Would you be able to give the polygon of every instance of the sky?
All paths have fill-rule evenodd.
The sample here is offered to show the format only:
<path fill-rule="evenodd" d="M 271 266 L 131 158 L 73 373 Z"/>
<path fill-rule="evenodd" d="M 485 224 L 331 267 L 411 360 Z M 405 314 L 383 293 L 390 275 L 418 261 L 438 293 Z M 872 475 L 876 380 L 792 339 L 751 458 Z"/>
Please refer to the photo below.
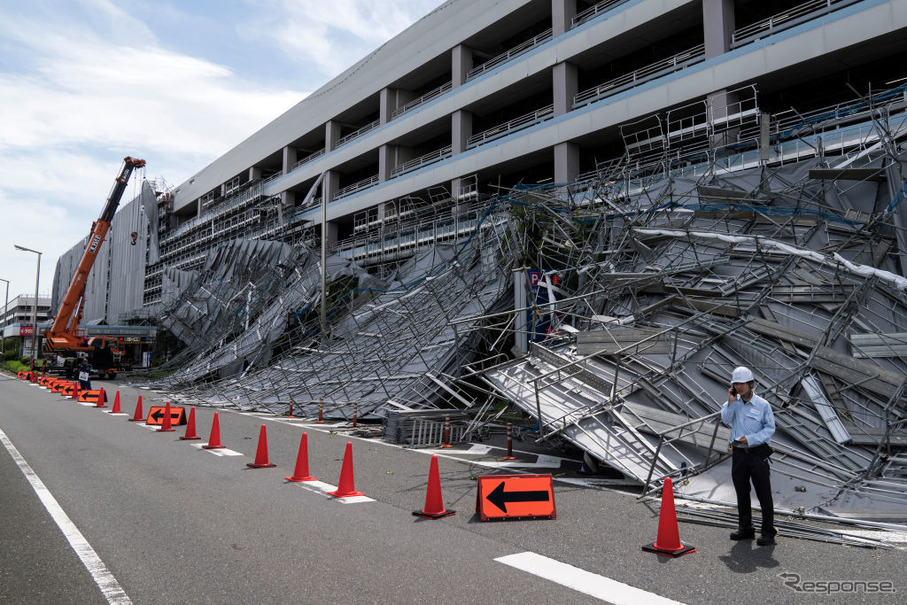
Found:
<path fill-rule="evenodd" d="M 9 297 L 34 294 L 37 255 L 14 249 L 15 244 L 42 252 L 39 294 L 50 296 L 57 259 L 89 234 L 93 221 L 99 216 L 126 155 L 147 160 L 145 170 L 134 172 L 120 204 L 125 204 L 137 194 L 142 177 L 177 186 L 380 45 L 441 4 L 444 0 L 143 0 L 0 0 L 0 279 L 9 280 Z M 0 297 L 5 297 L 6 283 L 0 280 Z"/>

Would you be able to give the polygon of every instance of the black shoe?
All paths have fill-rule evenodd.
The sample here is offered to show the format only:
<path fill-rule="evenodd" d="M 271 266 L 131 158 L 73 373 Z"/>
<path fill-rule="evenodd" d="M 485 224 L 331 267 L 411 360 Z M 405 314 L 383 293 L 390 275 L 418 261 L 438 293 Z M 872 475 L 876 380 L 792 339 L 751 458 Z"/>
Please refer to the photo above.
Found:
<path fill-rule="evenodd" d="M 750 527 L 751 528 L 738 528 L 738 530 L 730 534 L 730 539 L 736 541 L 748 539 L 753 539 L 755 536 L 755 532 L 754 528 Z"/>
<path fill-rule="evenodd" d="M 756 540 L 757 546 L 762 546 L 775 545 L 776 543 L 774 537 L 775 534 L 761 534 L 759 538 Z"/>

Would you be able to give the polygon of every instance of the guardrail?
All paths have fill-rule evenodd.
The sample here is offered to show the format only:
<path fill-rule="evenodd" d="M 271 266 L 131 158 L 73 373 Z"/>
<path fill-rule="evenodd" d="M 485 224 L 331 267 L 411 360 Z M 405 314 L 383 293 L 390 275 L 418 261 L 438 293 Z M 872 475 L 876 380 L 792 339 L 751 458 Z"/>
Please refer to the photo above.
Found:
<path fill-rule="evenodd" d="M 323 148 L 299 160 L 294 164 L 293 169 L 295 169 L 320 157 L 326 153 L 324 148 Z"/>
<path fill-rule="evenodd" d="M 335 200 L 352 194 L 358 191 L 375 185 L 379 183 L 379 175 L 374 175 L 374 176 L 364 179 L 338 190 L 334 197 Z"/>
<path fill-rule="evenodd" d="M 187 221 L 170 232 L 165 239 L 170 241 L 192 230 L 193 228 L 203 224 L 208 224 L 212 220 L 217 218 L 229 212 L 237 207 L 254 200 L 262 194 L 264 185 L 267 181 L 262 182 L 247 189 L 239 195 L 225 203 L 221 203 L 213 212 L 200 217 L 196 217 Z"/>
<path fill-rule="evenodd" d="M 578 108 L 597 101 L 638 85 L 675 72 L 704 61 L 705 57 L 704 44 L 700 44 L 671 57 L 646 66 L 637 70 L 581 92 L 574 97 L 573 107 Z"/>
<path fill-rule="evenodd" d="M 392 178 L 411 172 L 424 166 L 438 162 L 452 156 L 452 147 L 449 145 L 442 148 L 403 163 L 394 168 L 391 173 Z"/>
<path fill-rule="evenodd" d="M 337 141 L 336 148 L 340 147 L 376 128 L 380 125 L 380 120 L 376 120 L 342 137 Z"/>
<path fill-rule="evenodd" d="M 629 1 L 630 0 L 604 0 L 591 7 L 580 12 L 571 19 L 571 29 L 576 27 L 601 15 L 612 10 L 617 7 Z"/>
<path fill-rule="evenodd" d="M 548 41 L 553 38 L 553 30 L 549 29 L 540 34 L 520 44 L 472 69 L 467 72 L 466 77 L 467 81 L 480 75 L 485 72 L 511 60 Z"/>
<path fill-rule="evenodd" d="M 739 28 L 732 34 L 731 43 L 731 48 L 738 47 L 814 19 L 819 16 L 835 11 L 863 0 L 812 0 L 752 24 Z"/>
<path fill-rule="evenodd" d="M 392 112 L 391 119 L 394 119 L 415 108 L 427 102 L 444 94 L 452 89 L 452 80 L 439 87 L 424 94 L 416 99 L 410 101 Z"/>
<path fill-rule="evenodd" d="M 479 146 L 512 133 L 545 121 L 553 117 L 553 105 L 549 105 L 534 112 L 520 116 L 503 124 L 498 125 L 492 128 L 471 136 L 467 140 L 467 149 Z"/>

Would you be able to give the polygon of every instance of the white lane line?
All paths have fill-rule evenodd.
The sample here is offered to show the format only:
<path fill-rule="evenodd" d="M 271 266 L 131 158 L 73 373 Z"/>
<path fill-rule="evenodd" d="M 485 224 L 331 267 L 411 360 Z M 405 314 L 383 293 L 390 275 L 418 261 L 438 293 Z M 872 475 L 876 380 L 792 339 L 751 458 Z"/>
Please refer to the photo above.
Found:
<path fill-rule="evenodd" d="M 242 456 L 245 454 L 228 449 L 224 447 L 220 448 L 216 448 L 206 449 L 204 446 L 208 444 L 206 443 L 195 442 L 190 444 L 194 447 L 202 451 L 205 451 L 220 457 L 233 456 Z"/>
<path fill-rule="evenodd" d="M 109 603 L 121 605 L 132 604 L 131 600 L 89 543 L 70 519 L 42 481 L 0 428 L 0 439 L 36 493 L 48 512 L 54 520 L 83 564 L 89 572 L 102 593 Z"/>
<path fill-rule="evenodd" d="M 335 497 L 330 495 L 329 492 L 337 491 L 339 487 L 317 480 L 315 481 L 295 482 L 294 484 L 309 491 L 320 493 L 331 499 L 345 504 L 349 504 L 370 502 L 374 502 L 375 500 L 364 495 L 360 496 Z"/>
<path fill-rule="evenodd" d="M 678 602 L 584 570 L 532 552 L 525 552 L 497 558 L 496 561 L 557 583 L 577 591 L 616 605 L 635 605 L 639 603 L 654 604 L 680 604 Z"/>

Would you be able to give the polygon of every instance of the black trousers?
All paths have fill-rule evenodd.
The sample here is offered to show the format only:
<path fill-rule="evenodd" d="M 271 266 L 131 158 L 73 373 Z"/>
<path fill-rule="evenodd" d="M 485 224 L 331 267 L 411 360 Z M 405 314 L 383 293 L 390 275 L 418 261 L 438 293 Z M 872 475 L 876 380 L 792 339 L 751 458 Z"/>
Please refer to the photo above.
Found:
<path fill-rule="evenodd" d="M 739 527 L 744 529 L 753 527 L 750 488 L 751 481 L 762 510 L 762 520 L 761 533 L 767 535 L 775 535 L 773 519 L 773 503 L 770 478 L 770 467 L 767 459 L 763 460 L 756 452 L 735 448 L 732 457 L 732 478 L 737 497 Z"/>

